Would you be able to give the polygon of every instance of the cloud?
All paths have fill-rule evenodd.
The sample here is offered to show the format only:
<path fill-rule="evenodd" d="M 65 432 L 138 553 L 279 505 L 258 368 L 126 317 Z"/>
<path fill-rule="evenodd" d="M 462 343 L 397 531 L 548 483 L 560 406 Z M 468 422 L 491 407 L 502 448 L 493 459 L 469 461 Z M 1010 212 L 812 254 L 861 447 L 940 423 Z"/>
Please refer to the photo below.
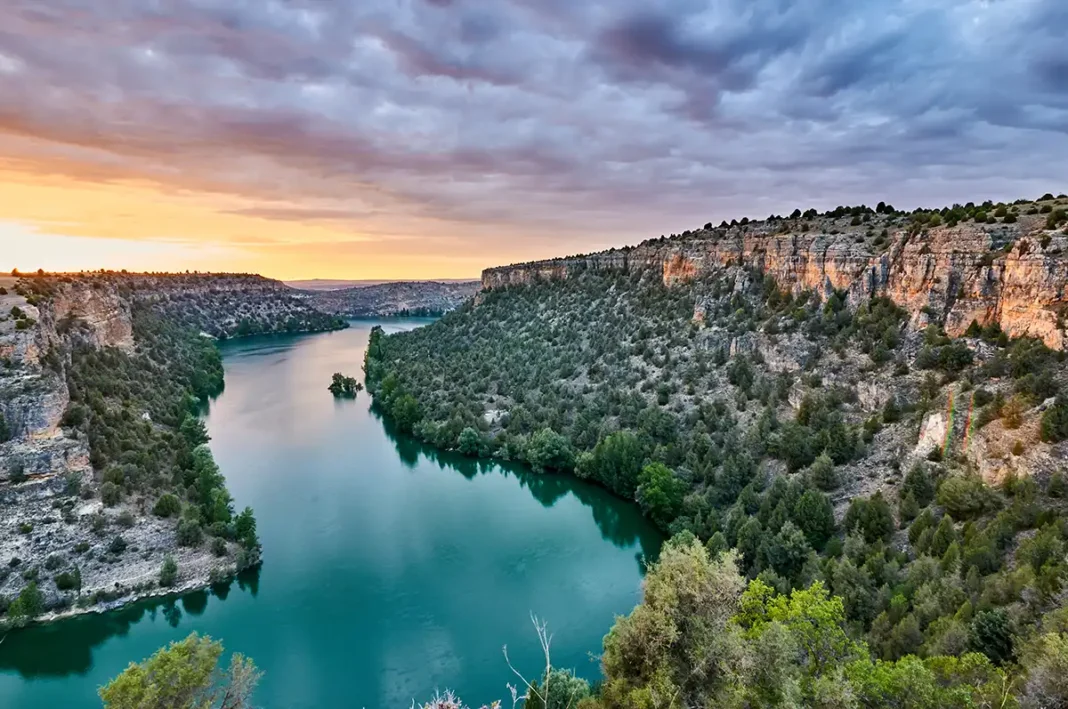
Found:
<path fill-rule="evenodd" d="M 445 242 L 458 235 L 490 265 L 537 248 L 540 255 L 587 250 L 587 244 L 625 243 L 723 218 L 882 199 L 901 205 L 1023 196 L 1068 182 L 1068 164 L 1051 156 L 1068 153 L 1068 52 L 1060 29 L 1068 24 L 1068 6 L 1060 0 L 975 0 L 852 2 L 845 0 L 592 0 L 586 3 L 550 0 L 188 0 L 80 3 L 69 0 L 7 0 L 0 35 L 0 152 L 5 172 L 111 184 L 132 182 L 220 201 L 219 213 L 284 224 L 327 223 L 357 232 Z"/>

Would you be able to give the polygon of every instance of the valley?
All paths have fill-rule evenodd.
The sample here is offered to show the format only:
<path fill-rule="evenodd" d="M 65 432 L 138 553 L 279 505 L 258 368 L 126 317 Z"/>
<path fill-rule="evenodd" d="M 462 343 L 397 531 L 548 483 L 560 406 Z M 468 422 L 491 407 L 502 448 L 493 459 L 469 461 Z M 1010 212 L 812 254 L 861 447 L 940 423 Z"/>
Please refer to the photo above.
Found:
<path fill-rule="evenodd" d="M 1063 557 L 1068 418 L 1064 346 L 1068 272 L 1065 195 L 901 213 L 891 207 L 849 207 L 705 227 L 613 251 L 487 269 L 478 298 L 430 326 L 406 334 L 375 334 L 366 354 L 367 385 L 377 404 L 401 429 L 442 448 L 577 475 L 632 501 L 673 538 L 668 587 L 684 588 L 710 573 L 738 591 L 717 590 L 743 605 L 756 588 L 773 605 L 811 594 L 812 613 L 825 597 L 841 604 L 836 623 L 861 644 L 819 670 L 802 662 L 784 671 L 813 680 L 856 671 L 848 691 L 863 695 L 870 672 L 937 672 L 947 657 L 982 663 L 993 687 L 1010 658 L 1037 663 L 1038 649 L 1055 640 L 1067 568 Z M 663 620 L 688 607 L 660 606 L 647 586 L 645 604 L 616 626 L 606 642 L 603 706 L 644 706 L 642 697 L 684 695 L 688 706 L 723 703 L 736 690 L 756 701 L 757 681 L 686 680 L 696 657 L 725 641 L 732 623 L 715 619 L 721 638 L 691 638 L 684 619 Z M 694 645 L 680 655 L 655 648 L 653 622 L 664 622 Z M 741 672 L 754 646 L 721 666 L 721 673 Z M 802 683 L 804 703 L 816 701 L 816 685 Z M 851 664 L 869 653 L 886 667 Z M 610 641 L 617 632 L 628 640 L 613 651 Z M 757 639 L 760 622 L 743 642 Z"/>

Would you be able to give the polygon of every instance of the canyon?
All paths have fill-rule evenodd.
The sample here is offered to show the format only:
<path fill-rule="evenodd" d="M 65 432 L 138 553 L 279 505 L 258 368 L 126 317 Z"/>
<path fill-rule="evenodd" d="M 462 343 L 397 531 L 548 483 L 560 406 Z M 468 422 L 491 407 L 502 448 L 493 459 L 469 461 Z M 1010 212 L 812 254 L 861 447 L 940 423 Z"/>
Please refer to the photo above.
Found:
<path fill-rule="evenodd" d="M 37 582 L 48 617 L 112 606 L 147 595 L 203 586 L 212 579 L 231 573 L 239 550 L 231 541 L 212 552 L 207 545 L 179 545 L 174 520 L 150 513 L 151 501 L 133 496 L 110 506 L 101 501 L 101 471 L 93 469 L 93 440 L 72 421 L 71 371 L 74 352 L 115 352 L 135 360 L 152 356 L 135 334 L 135 309 L 139 308 L 188 332 L 221 339 L 248 334 L 339 329 L 347 324 L 339 318 L 317 311 L 279 282 L 255 276 L 224 274 L 131 274 L 109 273 L 55 275 L 0 279 L 0 459 L 0 598 L 13 599 L 29 580 Z M 176 585 L 165 589 L 156 584 L 163 559 L 172 556 L 181 570 Z M 173 435 L 146 410 L 133 412 L 145 427 Z M 120 563 L 108 541 L 120 537 L 128 549 Z M 76 588 L 61 588 L 51 577 L 61 572 L 76 580 Z"/>
<path fill-rule="evenodd" d="M 835 291 L 846 291 L 853 304 L 883 294 L 910 312 L 910 326 L 917 331 L 931 323 L 942 325 L 950 336 L 961 336 L 974 319 L 980 326 L 995 323 L 1011 336 L 1039 337 L 1050 348 L 1063 350 L 1067 344 L 1063 314 L 1068 302 L 1068 236 L 1060 229 L 1046 228 L 1046 215 L 1022 213 L 1014 223 L 961 223 L 954 226 L 940 225 L 918 231 L 906 218 L 877 215 L 870 221 L 853 224 L 849 218 L 780 219 L 719 228 L 708 226 L 675 237 L 645 241 L 638 246 L 585 255 L 486 269 L 481 276 L 484 290 L 562 278 L 584 271 L 658 269 L 666 284 L 687 282 L 715 269 L 741 265 L 765 273 L 796 295 L 808 289 L 825 297 Z M 1064 208 L 1068 200 L 1059 200 L 1054 208 Z M 694 318 L 704 317 L 699 304 Z M 887 230 L 882 240 L 876 230 Z"/>

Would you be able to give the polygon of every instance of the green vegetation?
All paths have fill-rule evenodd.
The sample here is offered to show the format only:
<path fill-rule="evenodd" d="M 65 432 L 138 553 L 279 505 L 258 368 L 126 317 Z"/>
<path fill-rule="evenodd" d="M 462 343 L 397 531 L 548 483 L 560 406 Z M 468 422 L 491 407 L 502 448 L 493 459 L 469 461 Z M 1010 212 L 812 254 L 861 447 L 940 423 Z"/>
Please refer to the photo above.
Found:
<path fill-rule="evenodd" d="M 218 351 L 210 341 L 142 306 L 134 304 L 134 334 L 138 350 L 132 354 L 113 348 L 75 347 L 67 377 L 72 399 L 64 422 L 89 436 L 91 461 L 103 481 L 99 491 L 105 505 L 116 505 L 128 498 L 155 500 L 151 510 L 158 517 L 182 516 L 178 523 L 178 543 L 191 546 L 200 544 L 205 534 L 242 543 L 241 566 L 255 565 L 260 559 L 259 543 L 254 532 L 239 531 L 231 496 L 206 444 L 208 437 L 199 413 L 202 402 L 222 389 L 222 366 Z M 250 509 L 241 514 L 251 518 Z"/>
<path fill-rule="evenodd" d="M 354 377 L 349 377 L 339 373 L 332 374 L 332 381 L 328 388 L 335 397 L 352 398 L 356 397 L 359 392 L 363 390 L 363 385 L 357 381 Z"/>
<path fill-rule="evenodd" d="M 161 567 L 159 578 L 159 583 L 161 587 L 170 587 L 174 585 L 178 576 L 178 566 L 172 555 L 167 555 Z"/>
<path fill-rule="evenodd" d="M 1051 443 L 1068 437 L 1068 405 L 1060 396 L 1039 414 L 1032 409 L 1062 390 L 1064 357 L 1036 340 L 1008 338 L 996 325 L 972 325 L 963 339 L 952 339 L 937 325 L 909 334 L 906 313 L 884 297 L 851 305 L 843 292 L 790 294 L 759 273 L 735 267 L 666 286 L 658 269 L 619 271 L 576 270 L 566 278 L 494 290 L 427 327 L 388 336 L 373 331 L 364 368 L 376 408 L 416 437 L 469 456 L 518 460 L 537 470 L 570 472 L 634 501 L 663 530 L 701 542 L 713 557 L 732 548 L 740 608 L 746 585 L 761 598 L 764 616 L 740 621 L 738 610 L 671 628 L 660 615 L 634 632 L 636 641 L 662 631 L 677 639 L 698 631 L 687 651 L 676 641 L 663 644 L 691 654 L 653 662 L 649 652 L 606 640 L 604 706 L 665 706 L 673 692 L 698 692 L 679 705 L 820 704 L 820 692 L 847 691 L 855 705 L 896 706 L 891 688 L 919 676 L 930 705 L 964 706 L 1011 676 L 1033 639 L 1027 631 L 1055 618 L 1068 583 L 1063 475 L 1042 480 L 1014 479 L 998 489 L 984 484 L 971 462 L 942 445 L 904 471 L 897 468 L 904 446 L 914 446 L 921 421 L 955 397 L 962 432 L 965 406 L 974 405 L 973 433 L 996 420 L 1019 441 L 1027 429 Z M 760 675 L 723 685 L 765 653 L 789 655 L 806 640 L 789 635 L 789 604 L 796 594 L 830 620 L 842 651 L 827 668 L 773 661 L 782 683 L 762 688 Z M 691 617 L 702 604 L 688 600 L 684 615 Z M 1007 679 L 1014 698 L 1024 691 Z M 688 679 L 703 657 L 707 666 Z M 871 380 L 865 403 L 859 389 Z"/>
<path fill-rule="evenodd" d="M 262 675 L 251 660 L 237 653 L 233 655 L 229 667 L 224 671 L 217 665 L 224 649 L 220 643 L 193 633 L 183 640 L 161 649 L 141 663 L 132 663 L 120 674 L 98 691 L 105 709 L 146 709 L 150 707 L 164 709 L 250 709 L 254 690 Z"/>

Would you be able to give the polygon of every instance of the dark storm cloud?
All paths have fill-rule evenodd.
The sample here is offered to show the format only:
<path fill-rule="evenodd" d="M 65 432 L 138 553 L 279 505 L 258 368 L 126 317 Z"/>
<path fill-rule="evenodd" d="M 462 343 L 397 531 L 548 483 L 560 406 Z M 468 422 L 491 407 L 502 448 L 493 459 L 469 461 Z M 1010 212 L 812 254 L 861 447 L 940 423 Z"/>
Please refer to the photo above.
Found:
<path fill-rule="evenodd" d="M 486 220 L 541 237 L 567 225 L 568 250 L 576 233 L 622 242 L 719 218 L 883 198 L 901 204 L 1019 196 L 1065 188 L 1068 150 L 1068 5 L 1061 0 L 970 0 L 855 2 L 840 0 L 599 1 L 517 0 L 486 3 L 465 0 L 115 0 L 5 0 L 0 31 L 0 148 L 10 164 L 87 179 L 142 179 L 177 188 L 236 194 L 265 203 L 244 213 L 280 220 L 341 220 L 355 225 L 390 213 L 467 224 Z"/>

